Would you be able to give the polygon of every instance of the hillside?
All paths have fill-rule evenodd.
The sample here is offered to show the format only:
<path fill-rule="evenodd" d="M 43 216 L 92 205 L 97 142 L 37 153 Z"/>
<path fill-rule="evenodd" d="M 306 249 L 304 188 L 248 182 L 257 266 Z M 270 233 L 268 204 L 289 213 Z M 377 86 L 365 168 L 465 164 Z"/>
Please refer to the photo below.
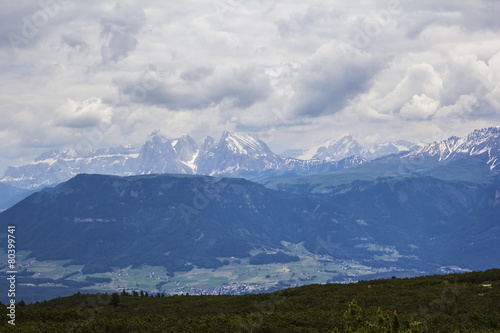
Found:
<path fill-rule="evenodd" d="M 0 212 L 10 207 L 21 200 L 33 192 L 25 189 L 23 189 L 14 187 L 0 182 Z"/>
<path fill-rule="evenodd" d="M 18 284 L 27 301 L 41 300 L 42 291 L 53 297 L 71 294 L 80 288 L 90 291 L 112 292 L 121 288 L 173 294 L 183 293 L 236 294 L 258 291 L 262 292 L 311 283 L 350 282 L 365 278 L 377 278 L 395 275 L 400 277 L 472 270 L 481 270 L 499 266 L 500 253 L 498 220 L 500 205 L 498 182 L 479 184 L 460 181 L 447 181 L 427 176 L 388 177 L 333 186 L 325 193 L 310 192 L 312 186 L 306 184 L 297 192 L 271 189 L 244 179 L 165 174 L 123 177 L 99 175 L 79 175 L 55 188 L 34 194 L 0 214 L 0 226 L 6 231 L 8 225 L 16 225 L 16 237 L 21 240 L 16 248 L 20 272 Z M 0 262 L 0 286 L 6 285 L 6 260 Z"/>
<path fill-rule="evenodd" d="M 348 323 L 360 327 L 369 321 L 374 326 L 393 327 L 389 330 L 373 330 L 369 332 L 409 332 L 410 324 L 413 332 L 500 332 L 500 268 L 486 271 L 442 276 L 428 276 L 419 278 L 374 280 L 345 285 L 339 284 L 313 285 L 279 291 L 275 293 L 234 296 L 176 296 L 166 297 L 162 295 L 132 294 L 111 295 L 105 294 L 80 294 L 24 306 L 16 306 L 16 327 L 10 327 L 5 320 L 0 323 L 0 331 L 5 332 L 219 332 L 332 332 L 336 327 L 343 333 Z M 399 329 L 395 328 L 395 310 Z"/>

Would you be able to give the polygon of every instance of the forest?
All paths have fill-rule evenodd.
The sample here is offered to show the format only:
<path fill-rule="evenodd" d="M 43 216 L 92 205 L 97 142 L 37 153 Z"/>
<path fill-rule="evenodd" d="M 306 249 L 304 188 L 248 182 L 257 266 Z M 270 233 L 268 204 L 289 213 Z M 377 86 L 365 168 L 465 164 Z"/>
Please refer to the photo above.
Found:
<path fill-rule="evenodd" d="M 109 294 L 87 294 L 80 292 L 70 296 L 29 304 L 19 301 L 16 305 L 16 315 L 15 326 L 9 324 L 6 317 L 0 325 L 0 331 L 5 332 L 359 332 L 500 332 L 500 269 L 492 269 L 487 271 L 400 279 L 396 278 L 362 281 L 351 284 L 331 284 L 302 286 L 265 294 L 250 294 L 238 296 L 222 295 L 179 295 L 149 294 L 143 291 L 122 292 Z"/>

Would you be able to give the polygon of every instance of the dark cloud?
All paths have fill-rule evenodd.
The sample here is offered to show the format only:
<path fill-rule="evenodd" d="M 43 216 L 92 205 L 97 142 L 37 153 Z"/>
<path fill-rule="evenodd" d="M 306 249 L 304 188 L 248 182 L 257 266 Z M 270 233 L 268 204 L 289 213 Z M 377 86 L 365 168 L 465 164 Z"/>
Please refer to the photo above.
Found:
<path fill-rule="evenodd" d="M 128 101 L 161 106 L 173 110 L 201 109 L 219 104 L 225 100 L 231 102 L 234 107 L 245 109 L 257 102 L 265 99 L 269 94 L 271 89 L 268 76 L 261 69 L 254 67 L 241 68 L 237 66 L 218 66 L 214 69 L 206 68 L 197 68 L 181 72 L 179 76 L 172 74 L 158 81 L 155 85 L 148 88 L 144 83 L 145 77 L 132 79 L 118 78 L 113 81 L 120 93 Z"/>
<path fill-rule="evenodd" d="M 427 28 L 432 28 L 432 26 L 442 26 L 444 27 L 457 26 L 469 31 L 491 30 L 496 31 L 500 30 L 500 20 L 496 19 L 500 16 L 500 2 L 493 0 L 471 1 L 466 2 L 438 1 L 426 0 L 428 1 L 408 2 L 402 2 L 403 9 L 405 12 L 405 19 L 398 23 L 405 29 L 408 37 L 414 38 Z"/>
<path fill-rule="evenodd" d="M 39 41 L 45 36 L 50 35 L 54 30 L 54 26 L 64 19 L 59 15 L 66 2 L 63 0 L 48 0 L 36 2 L 35 1 L 9 2 L 2 3 L 2 8 L 0 11 L 0 48 L 6 48 L 10 51 L 16 52 L 20 50 L 31 49 L 37 46 Z"/>
<path fill-rule="evenodd" d="M 206 67 L 196 67 L 198 68 L 194 68 L 186 70 L 180 74 L 180 78 L 186 81 L 198 81 L 212 74 L 214 70 L 214 68 Z"/>
<path fill-rule="evenodd" d="M 61 40 L 62 38 L 62 43 L 70 47 L 71 49 L 76 51 L 80 53 L 88 54 L 90 51 L 89 45 L 87 44 L 83 38 L 83 36 L 75 34 L 63 34 Z"/>
<path fill-rule="evenodd" d="M 295 94 L 293 98 L 293 108 L 295 113 L 301 116 L 316 117 L 337 112 L 343 109 L 350 100 L 370 87 L 373 76 L 386 64 L 389 59 L 381 59 L 376 56 L 358 50 L 348 49 L 348 45 L 336 42 L 331 42 L 322 46 L 299 71 L 293 83 Z"/>
<path fill-rule="evenodd" d="M 107 15 L 100 20 L 102 28 L 101 37 L 106 41 L 101 48 L 102 60 L 103 63 L 117 62 L 127 57 L 131 51 L 135 49 L 138 43 L 137 35 L 146 22 L 146 17 L 143 10 L 137 7 L 133 7 L 125 1 L 118 1 L 112 12 Z"/>

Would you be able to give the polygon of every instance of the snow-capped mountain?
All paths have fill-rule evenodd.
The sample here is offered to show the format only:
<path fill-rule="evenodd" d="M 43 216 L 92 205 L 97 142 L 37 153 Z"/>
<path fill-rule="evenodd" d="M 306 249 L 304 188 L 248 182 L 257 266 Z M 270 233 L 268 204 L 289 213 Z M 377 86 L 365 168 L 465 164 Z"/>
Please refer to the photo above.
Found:
<path fill-rule="evenodd" d="M 395 142 L 385 142 L 376 144 L 370 149 L 365 148 L 354 139 L 350 134 L 339 138 L 330 139 L 319 145 L 306 150 L 297 156 L 298 159 L 308 160 L 309 159 L 317 159 L 329 161 L 338 161 L 351 156 L 357 156 L 369 160 L 383 156 L 412 150 L 419 148 L 415 144 L 402 140 Z"/>
<path fill-rule="evenodd" d="M 142 148 L 122 147 L 118 148 L 80 151 L 54 151 L 40 155 L 34 162 L 26 165 L 8 168 L 1 182 L 17 187 L 31 189 L 46 185 L 56 184 L 67 180 L 80 173 L 118 175 L 122 176 L 131 175 L 174 173 L 183 174 L 217 175 L 224 176 L 242 176 L 250 178 L 261 177 L 261 173 L 269 173 L 275 175 L 305 175 L 313 173 L 327 172 L 350 167 L 364 163 L 364 158 L 351 157 L 343 161 L 303 160 L 288 158 L 273 153 L 265 143 L 247 134 L 224 132 L 219 142 L 210 137 L 206 138 L 201 150 L 190 136 L 173 139 L 167 138 L 154 131 L 147 139 Z"/>
<path fill-rule="evenodd" d="M 185 136 L 175 139 L 169 139 L 161 135 L 156 130 L 147 138 L 146 142 L 141 149 L 138 158 L 138 168 L 134 174 L 156 174 L 169 173 L 192 174 L 196 174 L 197 168 L 195 161 L 200 151 L 195 141 L 190 136 Z"/>
<path fill-rule="evenodd" d="M 330 139 L 319 145 L 307 150 L 301 155 L 296 158 L 304 160 L 315 159 L 330 161 L 338 161 L 351 156 L 356 156 L 370 159 L 372 154 L 358 143 L 351 135 L 348 135 L 343 137 Z"/>
<path fill-rule="evenodd" d="M 431 143 L 419 149 L 404 155 L 402 158 L 430 157 L 428 156 L 438 157 L 439 161 L 454 160 L 464 159 L 470 156 L 478 156 L 482 155 L 486 158 L 491 170 L 496 172 L 500 171 L 500 126 L 472 131 L 466 138 L 461 138 L 454 136 L 444 140 Z"/>
<path fill-rule="evenodd" d="M 202 149 L 202 153 L 196 161 L 198 168 L 198 174 L 211 175 L 222 175 L 226 176 L 233 175 L 244 175 L 251 178 L 253 173 L 256 178 L 259 173 L 290 174 L 304 175 L 314 173 L 327 172 L 350 167 L 364 163 L 366 159 L 350 157 L 342 161 L 304 160 L 295 159 L 281 156 L 272 152 L 264 142 L 247 134 L 224 132 L 218 144 L 211 138 L 206 139 Z"/>
<path fill-rule="evenodd" d="M 207 137 L 201 148 L 188 136 L 170 140 L 156 132 L 152 133 L 141 148 L 127 147 L 78 151 L 73 150 L 48 152 L 41 155 L 30 164 L 14 167 L 8 167 L 1 182 L 20 188 L 33 189 L 40 186 L 60 183 L 82 173 L 118 175 L 122 176 L 133 175 L 167 173 L 194 174 L 218 176 L 237 176 L 252 179 L 263 179 L 271 177 L 289 177 L 328 172 L 360 165 L 371 159 L 410 150 L 407 154 L 402 153 L 401 158 L 413 158 L 423 156 L 437 156 L 440 161 L 465 158 L 469 156 L 484 156 L 492 171 L 500 172 L 500 126 L 486 129 L 476 130 L 465 138 L 452 137 L 446 140 L 435 142 L 415 150 L 415 146 L 408 142 L 401 141 L 376 145 L 370 150 L 363 147 L 350 136 L 331 140 L 302 154 L 299 159 L 286 157 L 273 153 L 265 143 L 247 134 L 224 132 L 220 141 Z"/>
<path fill-rule="evenodd" d="M 376 144 L 369 150 L 372 155 L 372 158 L 376 158 L 384 156 L 394 154 L 398 154 L 407 151 L 412 151 L 420 148 L 420 146 L 405 140 L 399 140 L 395 142 L 385 142 Z"/>
<path fill-rule="evenodd" d="M 198 166 L 198 173 L 208 175 L 230 174 L 240 170 L 253 171 L 261 171 L 269 169 L 279 169 L 283 158 L 273 153 L 265 143 L 247 134 L 241 133 L 232 133 L 225 131 L 222 136 L 219 142 L 209 141 L 205 147 L 206 152 L 195 161 Z"/>
<path fill-rule="evenodd" d="M 1 182 L 20 188 L 31 189 L 46 185 L 59 183 L 67 180 L 79 173 L 106 174 L 117 175 L 133 175 L 137 169 L 137 161 L 139 154 L 139 149 L 132 147 L 116 147 L 111 149 L 81 150 L 53 151 L 42 154 L 36 158 L 34 162 L 26 165 L 7 168 Z"/>

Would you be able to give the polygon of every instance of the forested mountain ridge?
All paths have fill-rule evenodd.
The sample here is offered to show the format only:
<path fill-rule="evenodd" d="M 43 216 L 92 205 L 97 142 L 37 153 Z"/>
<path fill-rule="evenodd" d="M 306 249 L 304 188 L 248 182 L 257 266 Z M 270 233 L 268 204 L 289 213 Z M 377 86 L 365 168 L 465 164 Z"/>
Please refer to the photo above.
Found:
<path fill-rule="evenodd" d="M 481 272 L 421 277 L 408 279 L 391 279 L 366 281 L 344 285 L 340 284 L 312 285 L 278 291 L 273 293 L 236 296 L 176 296 L 166 297 L 160 294 L 150 295 L 146 293 L 87 294 L 79 293 L 72 296 L 17 307 L 16 327 L 7 324 L 6 319 L 0 323 L 1 330 L 5 332 L 166 332 L 359 332 L 480 332 L 489 333 L 500 332 L 500 269 L 494 269 Z"/>

